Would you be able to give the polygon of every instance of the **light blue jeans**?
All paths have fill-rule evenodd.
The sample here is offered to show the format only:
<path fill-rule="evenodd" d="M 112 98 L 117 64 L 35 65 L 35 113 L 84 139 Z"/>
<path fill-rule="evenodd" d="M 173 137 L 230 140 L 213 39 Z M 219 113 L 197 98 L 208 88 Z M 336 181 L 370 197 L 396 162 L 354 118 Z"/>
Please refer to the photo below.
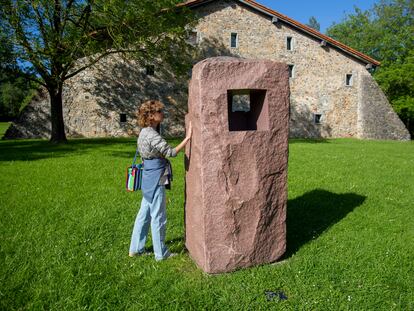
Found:
<path fill-rule="evenodd" d="M 130 248 L 130 253 L 143 253 L 147 236 L 148 234 L 150 223 L 151 225 L 151 232 L 154 252 L 156 260 L 162 260 L 168 257 L 170 253 L 164 242 L 165 241 L 167 217 L 166 216 L 166 203 L 165 186 L 158 186 L 155 192 L 152 204 L 143 197 L 141 202 L 141 206 L 136 218 L 132 234 Z"/>

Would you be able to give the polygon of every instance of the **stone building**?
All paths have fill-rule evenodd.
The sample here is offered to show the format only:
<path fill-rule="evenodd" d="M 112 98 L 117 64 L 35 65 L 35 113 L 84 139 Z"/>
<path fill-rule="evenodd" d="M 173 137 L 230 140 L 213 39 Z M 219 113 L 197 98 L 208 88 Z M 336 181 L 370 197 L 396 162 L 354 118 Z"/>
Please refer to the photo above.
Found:
<path fill-rule="evenodd" d="M 386 97 L 371 76 L 369 71 L 380 65 L 378 61 L 254 1 L 248 0 L 192 0 L 179 5 L 189 7 L 198 14 L 198 23 L 195 28 L 189 30 L 189 40 L 200 49 L 200 59 L 219 55 L 248 58 L 265 58 L 287 63 L 290 71 L 290 137 L 350 137 L 374 139 L 392 139 L 405 140 L 410 139 L 409 133 L 390 105 Z M 163 66 L 155 64 L 143 67 L 114 55 L 102 61 L 96 66 L 67 81 L 64 91 L 64 116 L 67 135 L 73 137 L 129 136 L 138 134 L 139 130 L 134 115 L 138 104 L 147 98 L 157 98 L 167 104 L 166 117 L 162 130 L 165 136 L 183 135 L 183 124 L 187 101 L 187 80 L 179 80 Z M 5 135 L 9 137 L 49 137 L 50 127 L 48 120 L 49 106 L 47 94 L 41 94 L 30 104 Z"/>

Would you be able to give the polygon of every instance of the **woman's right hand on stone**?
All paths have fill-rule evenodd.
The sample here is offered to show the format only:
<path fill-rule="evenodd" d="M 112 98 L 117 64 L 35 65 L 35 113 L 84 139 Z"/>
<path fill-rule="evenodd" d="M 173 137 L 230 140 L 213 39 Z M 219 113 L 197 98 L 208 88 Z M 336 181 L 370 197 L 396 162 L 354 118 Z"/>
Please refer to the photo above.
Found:
<path fill-rule="evenodd" d="M 190 120 L 188 130 L 186 137 L 187 140 L 190 140 L 192 135 L 192 124 Z"/>

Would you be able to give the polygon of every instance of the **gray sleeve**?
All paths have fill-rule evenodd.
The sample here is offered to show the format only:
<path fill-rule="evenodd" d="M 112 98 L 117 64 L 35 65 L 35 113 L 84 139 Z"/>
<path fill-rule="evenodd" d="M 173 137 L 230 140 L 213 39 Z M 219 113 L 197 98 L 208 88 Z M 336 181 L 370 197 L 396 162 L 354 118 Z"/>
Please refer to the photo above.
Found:
<path fill-rule="evenodd" d="M 175 157 L 177 154 L 175 150 L 175 148 L 171 147 L 158 133 L 152 137 L 151 140 L 151 147 L 155 149 L 161 153 L 164 157 Z"/>

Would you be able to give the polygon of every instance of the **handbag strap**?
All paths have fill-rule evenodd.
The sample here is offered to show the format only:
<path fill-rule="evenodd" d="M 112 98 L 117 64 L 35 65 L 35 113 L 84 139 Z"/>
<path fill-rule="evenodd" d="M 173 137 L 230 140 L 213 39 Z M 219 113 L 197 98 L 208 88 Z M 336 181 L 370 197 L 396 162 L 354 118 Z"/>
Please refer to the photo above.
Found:
<path fill-rule="evenodd" d="M 138 145 L 136 151 L 132 164 L 133 167 L 135 165 L 136 159 L 139 153 L 138 149 Z"/>

